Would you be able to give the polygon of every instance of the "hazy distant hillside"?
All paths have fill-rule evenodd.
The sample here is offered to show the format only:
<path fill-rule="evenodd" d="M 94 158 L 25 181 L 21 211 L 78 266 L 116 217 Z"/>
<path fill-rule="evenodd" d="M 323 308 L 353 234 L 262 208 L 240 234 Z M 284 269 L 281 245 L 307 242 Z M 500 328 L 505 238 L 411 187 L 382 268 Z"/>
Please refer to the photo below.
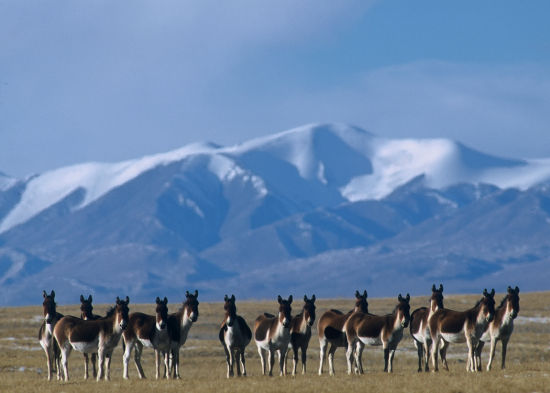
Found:
<path fill-rule="evenodd" d="M 171 152 L 113 164 L 86 163 L 58 169 L 20 180 L 0 173 L 0 305 L 39 303 L 42 289 L 55 289 L 60 302 L 75 302 L 81 293 L 92 293 L 97 300 L 108 302 L 116 295 L 128 295 L 137 301 L 149 301 L 158 295 L 181 299 L 186 290 L 198 288 L 205 299 L 216 299 L 228 291 L 243 297 L 272 297 L 274 292 L 288 293 L 315 292 L 323 296 L 347 295 L 351 286 L 366 287 L 378 296 L 393 295 L 396 290 L 424 293 L 433 281 L 442 281 L 456 291 L 477 291 L 479 286 L 519 285 L 524 290 L 545 289 L 550 275 L 550 186 L 550 160 L 506 159 L 490 156 L 449 140 L 386 140 L 353 126 L 331 125 L 310 125 L 230 147 L 196 143 Z"/>

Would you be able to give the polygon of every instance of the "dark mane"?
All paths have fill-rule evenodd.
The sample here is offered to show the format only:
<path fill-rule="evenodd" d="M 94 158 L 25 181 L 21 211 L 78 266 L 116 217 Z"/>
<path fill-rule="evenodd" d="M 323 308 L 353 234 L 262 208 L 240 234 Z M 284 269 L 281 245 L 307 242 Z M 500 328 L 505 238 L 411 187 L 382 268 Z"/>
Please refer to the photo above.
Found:
<path fill-rule="evenodd" d="M 116 307 L 114 306 L 112 307 L 107 311 L 105 317 L 103 318 L 108 318 L 114 315 L 115 311 L 116 311 Z"/>

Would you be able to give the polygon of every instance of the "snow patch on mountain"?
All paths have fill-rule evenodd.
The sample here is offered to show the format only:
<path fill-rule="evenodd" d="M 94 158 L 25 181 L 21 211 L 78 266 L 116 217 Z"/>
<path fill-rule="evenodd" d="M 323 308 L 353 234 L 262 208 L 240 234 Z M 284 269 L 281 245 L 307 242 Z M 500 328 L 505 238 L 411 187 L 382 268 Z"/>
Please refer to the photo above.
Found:
<path fill-rule="evenodd" d="M 170 152 L 112 164 L 102 163 L 87 163 L 64 167 L 44 173 L 31 179 L 27 185 L 20 201 L 0 224 L 0 233 L 4 232 L 15 226 L 28 220 L 47 208 L 58 202 L 80 188 L 85 190 L 84 200 L 75 209 L 80 209 L 98 199 L 113 189 L 137 177 L 146 171 L 160 165 L 166 165 L 172 162 L 180 160 L 190 155 L 205 153 L 213 151 L 213 146 L 205 144 L 193 144 Z"/>

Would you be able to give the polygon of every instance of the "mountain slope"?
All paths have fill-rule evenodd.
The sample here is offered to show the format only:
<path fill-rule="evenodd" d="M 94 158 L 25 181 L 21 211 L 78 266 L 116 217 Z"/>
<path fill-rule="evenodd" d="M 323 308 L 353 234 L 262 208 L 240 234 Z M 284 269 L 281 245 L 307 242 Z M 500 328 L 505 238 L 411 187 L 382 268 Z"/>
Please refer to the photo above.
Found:
<path fill-rule="evenodd" d="M 545 182 L 550 178 L 550 161 L 505 159 L 487 155 L 449 140 L 388 140 L 347 125 L 320 124 L 306 126 L 225 148 L 212 144 L 193 144 L 171 152 L 113 164 L 88 163 L 61 168 L 21 180 L 0 176 L 0 304 L 34 304 L 37 289 L 55 288 L 61 302 L 73 302 L 81 292 L 91 292 L 100 301 L 127 294 L 139 301 L 149 301 L 151 296 L 183 297 L 184 291 L 197 285 L 207 299 L 238 288 L 243 296 L 270 296 L 275 287 L 293 292 L 316 282 L 315 292 L 322 288 L 343 296 L 351 283 L 360 281 L 388 295 L 395 273 L 418 291 L 432 279 L 447 281 L 462 291 L 478 279 L 490 280 L 520 263 L 540 264 L 547 259 L 550 200 Z M 287 270 L 297 277 L 281 279 Z"/>

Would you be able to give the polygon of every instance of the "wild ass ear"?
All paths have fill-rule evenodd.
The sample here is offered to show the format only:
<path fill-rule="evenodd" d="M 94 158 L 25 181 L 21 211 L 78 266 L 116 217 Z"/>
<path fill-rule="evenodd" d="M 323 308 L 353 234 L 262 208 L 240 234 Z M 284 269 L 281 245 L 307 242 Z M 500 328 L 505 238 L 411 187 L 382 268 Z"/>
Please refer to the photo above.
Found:
<path fill-rule="evenodd" d="M 307 302 L 308 300 L 307 295 L 304 295 L 304 302 Z"/>
<path fill-rule="evenodd" d="M 55 292 L 53 289 L 50 294 L 50 296 L 53 298 L 51 299 L 55 298 Z"/>
<path fill-rule="evenodd" d="M 187 290 L 185 296 L 188 297 L 190 296 L 189 290 L 188 292 Z"/>
<path fill-rule="evenodd" d="M 92 300 L 92 295 L 90 294 L 88 298 L 88 300 L 91 304 Z"/>
<path fill-rule="evenodd" d="M 495 289 L 493 288 L 490 294 L 491 299 L 493 296 L 494 298 L 495 293 Z"/>
<path fill-rule="evenodd" d="M 234 303 L 235 301 L 235 296 L 233 293 L 231 299 Z"/>
<path fill-rule="evenodd" d="M 160 304 L 161 302 L 160 298 L 157 296 L 156 299 L 156 304 Z"/>
<path fill-rule="evenodd" d="M 196 299 L 198 296 L 198 290 L 195 290 L 195 291 L 194 295 Z"/>
<path fill-rule="evenodd" d="M 43 290 L 43 297 L 46 298 L 47 296 L 47 294 L 45 290 Z"/>
<path fill-rule="evenodd" d="M 357 290 L 356 291 L 355 296 L 356 298 L 360 298 L 361 296 L 360 292 Z"/>
<path fill-rule="evenodd" d="M 518 286 L 516 286 L 515 289 L 516 294 L 519 294 L 520 290 Z"/>
<path fill-rule="evenodd" d="M 443 286 L 441 283 L 440 286 L 439 291 L 442 292 L 443 292 Z"/>
<path fill-rule="evenodd" d="M 410 295 L 408 292 L 406 296 L 406 301 L 409 302 L 410 300 Z"/>
<path fill-rule="evenodd" d="M 164 297 L 163 302 L 165 305 L 169 302 L 168 301 L 167 297 Z"/>
<path fill-rule="evenodd" d="M 291 294 L 288 299 L 288 303 L 291 304 L 293 300 L 293 296 Z"/>
<path fill-rule="evenodd" d="M 367 292 L 368 291 L 364 290 L 363 297 L 366 298 L 367 298 Z"/>
<path fill-rule="evenodd" d="M 314 293 L 311 298 L 311 302 L 314 303 L 316 299 L 316 297 Z"/>
<path fill-rule="evenodd" d="M 227 302 L 229 298 L 228 298 L 227 294 L 225 294 L 224 299 L 225 302 Z"/>
<path fill-rule="evenodd" d="M 403 299 L 402 295 L 400 293 L 398 296 L 398 301 L 402 301 Z"/>
<path fill-rule="evenodd" d="M 129 304 L 129 300 L 130 301 L 128 296 L 126 296 L 125 303 L 128 304 Z"/>
<path fill-rule="evenodd" d="M 436 292 L 436 287 L 434 283 L 432 287 L 432 292 Z"/>
<path fill-rule="evenodd" d="M 485 297 L 488 296 L 488 292 L 486 288 L 485 288 L 483 292 L 483 294 Z"/>
<path fill-rule="evenodd" d="M 278 303 L 281 304 L 282 302 L 282 298 L 279 294 L 278 296 Z"/>
<path fill-rule="evenodd" d="M 85 299 L 83 295 L 81 293 L 80 298 L 81 303 L 85 301 Z"/>

